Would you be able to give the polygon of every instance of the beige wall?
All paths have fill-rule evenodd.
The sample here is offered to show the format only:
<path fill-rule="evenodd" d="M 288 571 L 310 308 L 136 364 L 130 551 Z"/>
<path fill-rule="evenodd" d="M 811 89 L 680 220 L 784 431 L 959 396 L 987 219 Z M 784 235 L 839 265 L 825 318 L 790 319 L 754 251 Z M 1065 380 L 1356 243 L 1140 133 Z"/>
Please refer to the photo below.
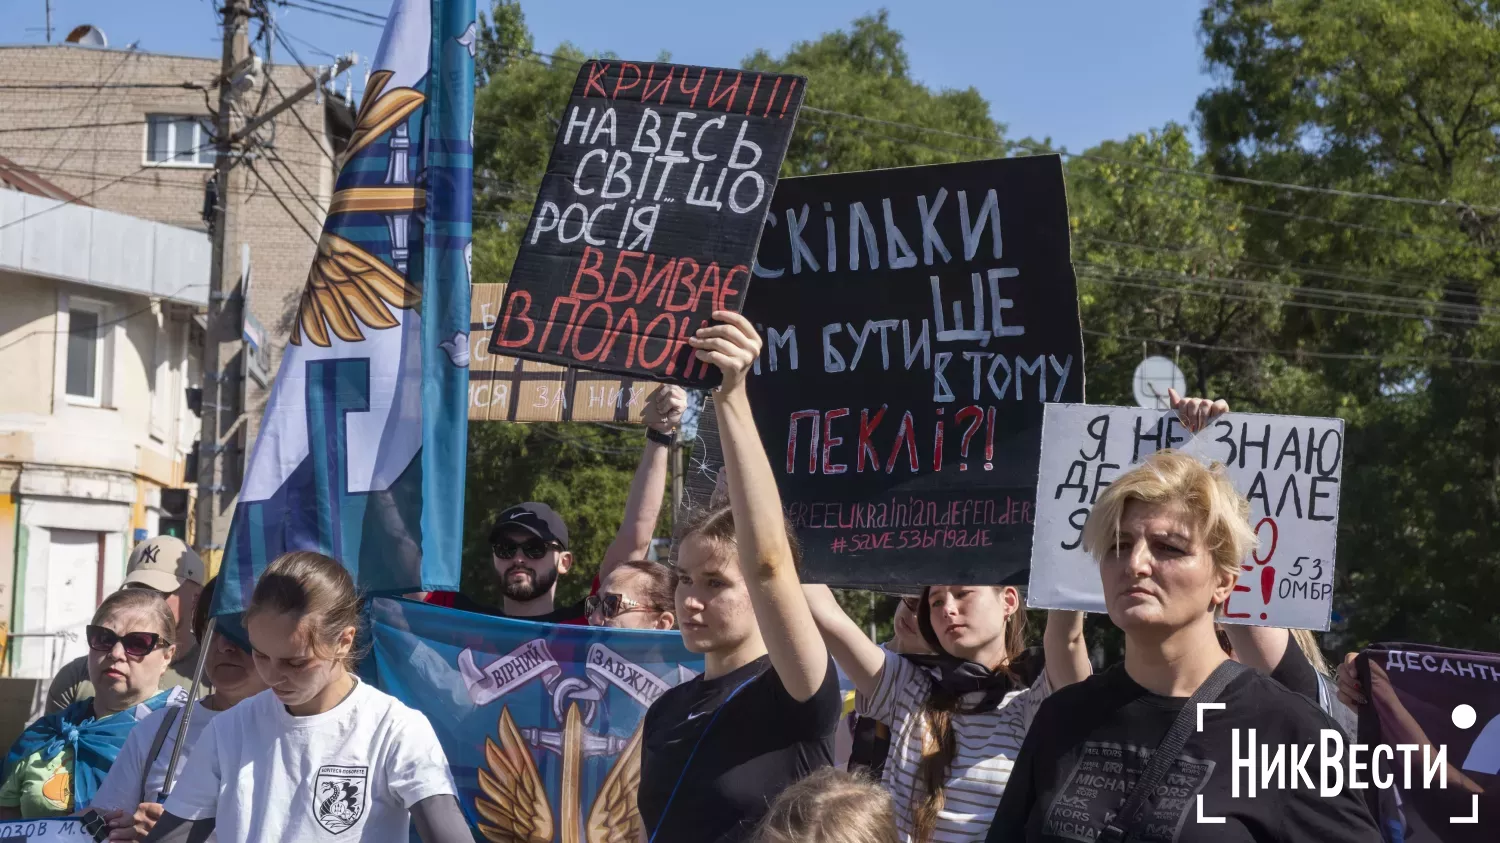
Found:
<path fill-rule="evenodd" d="M 0 271 L 0 413 L 50 413 L 53 402 L 53 367 L 57 321 L 57 295 L 55 282 L 23 274 Z M 0 459 L 5 459 L 6 448 L 0 444 Z"/>

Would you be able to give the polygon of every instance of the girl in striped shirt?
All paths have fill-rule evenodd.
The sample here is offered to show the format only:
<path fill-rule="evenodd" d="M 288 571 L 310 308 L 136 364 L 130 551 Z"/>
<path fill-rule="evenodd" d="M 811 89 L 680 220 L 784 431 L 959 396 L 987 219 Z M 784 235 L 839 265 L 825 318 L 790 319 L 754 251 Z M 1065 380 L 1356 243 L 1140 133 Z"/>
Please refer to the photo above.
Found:
<path fill-rule="evenodd" d="M 1079 612 L 1050 611 L 1044 637 L 1045 667 L 1028 683 L 1021 678 L 1025 612 L 1015 587 L 953 586 L 924 588 L 918 611 L 919 628 L 936 656 L 900 656 L 873 644 L 839 606 L 825 586 L 805 587 L 814 617 L 835 660 L 859 691 L 858 712 L 888 725 L 892 736 L 882 781 L 895 800 L 898 832 L 903 843 L 967 843 L 984 839 L 1026 731 L 1039 704 L 1054 689 L 1082 680 L 1090 674 Z"/>

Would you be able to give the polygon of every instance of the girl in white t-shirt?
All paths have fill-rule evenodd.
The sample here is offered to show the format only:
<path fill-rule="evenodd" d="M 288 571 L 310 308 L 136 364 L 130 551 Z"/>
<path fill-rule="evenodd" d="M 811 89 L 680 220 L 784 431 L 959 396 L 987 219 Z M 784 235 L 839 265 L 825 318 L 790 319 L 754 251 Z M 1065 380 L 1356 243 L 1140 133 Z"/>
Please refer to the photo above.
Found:
<path fill-rule="evenodd" d="M 98 811 L 111 829 L 110 840 L 139 840 L 149 833 L 163 813 L 161 794 L 178 735 L 183 706 L 166 706 L 140 721 L 131 732 L 113 766 L 92 799 L 90 807 Z M 174 778 L 178 782 L 196 744 L 215 716 L 262 692 L 269 687 L 254 668 L 250 653 L 222 633 L 209 640 L 205 635 L 216 578 L 205 584 L 193 616 L 193 634 L 207 651 L 205 676 L 213 691 L 195 704 Z"/>
<path fill-rule="evenodd" d="M 244 617 L 256 669 L 270 689 L 217 716 L 204 732 L 148 841 L 202 841 L 214 832 L 222 843 L 273 841 L 391 841 L 408 839 L 413 822 L 425 843 L 473 840 L 460 810 L 446 757 L 427 718 L 353 676 L 361 602 L 348 572 L 334 560 L 314 552 L 293 552 L 276 559 L 260 578 Z"/>

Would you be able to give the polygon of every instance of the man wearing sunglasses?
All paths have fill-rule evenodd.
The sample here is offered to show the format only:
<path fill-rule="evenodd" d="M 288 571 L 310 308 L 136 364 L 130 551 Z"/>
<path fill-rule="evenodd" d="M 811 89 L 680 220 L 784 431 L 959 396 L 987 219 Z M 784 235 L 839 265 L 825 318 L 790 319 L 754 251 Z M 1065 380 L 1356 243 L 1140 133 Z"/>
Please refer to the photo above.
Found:
<path fill-rule="evenodd" d="M 197 640 L 192 633 L 192 619 L 207 576 L 206 566 L 198 554 L 179 539 L 171 536 L 160 536 L 141 542 L 131 551 L 122 588 L 146 588 L 162 593 L 177 623 L 176 637 L 176 656 L 161 679 L 161 687 L 190 687 L 198 658 Z M 81 656 L 61 668 L 49 687 L 45 708 L 47 715 L 60 711 L 77 700 L 93 697 L 96 691 L 88 678 L 87 657 Z M 210 691 L 205 683 L 203 693 Z"/>
<path fill-rule="evenodd" d="M 496 611 L 456 592 L 431 592 L 423 598 L 428 603 L 477 612 L 542 622 L 587 625 L 589 613 L 583 602 L 557 607 L 555 597 L 557 580 L 571 569 L 575 560 L 569 549 L 568 529 L 561 516 L 545 504 L 532 502 L 510 507 L 498 516 L 490 533 L 491 562 L 503 595 L 503 605 Z M 663 385 L 648 398 L 644 418 L 647 431 L 644 449 L 629 491 L 622 524 L 602 559 L 590 593 L 599 593 L 600 583 L 622 564 L 648 555 L 662 506 L 668 472 L 669 449 L 687 403 L 686 393 L 680 387 Z"/>

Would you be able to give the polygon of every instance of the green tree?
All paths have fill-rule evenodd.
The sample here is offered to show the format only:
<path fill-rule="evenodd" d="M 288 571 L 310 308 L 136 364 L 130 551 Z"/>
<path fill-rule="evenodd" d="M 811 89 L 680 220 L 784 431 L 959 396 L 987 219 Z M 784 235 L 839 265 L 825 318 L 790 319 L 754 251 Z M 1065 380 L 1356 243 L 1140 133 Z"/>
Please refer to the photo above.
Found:
<path fill-rule="evenodd" d="M 1213 0 L 1202 14 L 1206 56 L 1223 81 L 1198 101 L 1203 134 L 1214 168 L 1221 174 L 1423 199 L 1435 204 L 1385 202 L 1343 194 L 1288 191 L 1243 182 L 1234 188 L 1244 205 L 1258 207 L 1246 240 L 1251 258 L 1295 267 L 1301 285 L 1347 308 L 1287 315 L 1279 342 L 1372 359 L 1308 360 L 1306 365 L 1326 385 L 1331 400 L 1313 409 L 1338 413 L 1350 421 L 1340 520 L 1338 606 L 1348 618 L 1351 643 L 1401 639 L 1492 649 L 1500 648 L 1500 495 L 1500 367 L 1459 360 L 1500 359 L 1496 211 L 1480 204 L 1500 196 L 1496 157 L 1500 125 L 1500 32 L 1493 3 L 1458 0 Z"/>

